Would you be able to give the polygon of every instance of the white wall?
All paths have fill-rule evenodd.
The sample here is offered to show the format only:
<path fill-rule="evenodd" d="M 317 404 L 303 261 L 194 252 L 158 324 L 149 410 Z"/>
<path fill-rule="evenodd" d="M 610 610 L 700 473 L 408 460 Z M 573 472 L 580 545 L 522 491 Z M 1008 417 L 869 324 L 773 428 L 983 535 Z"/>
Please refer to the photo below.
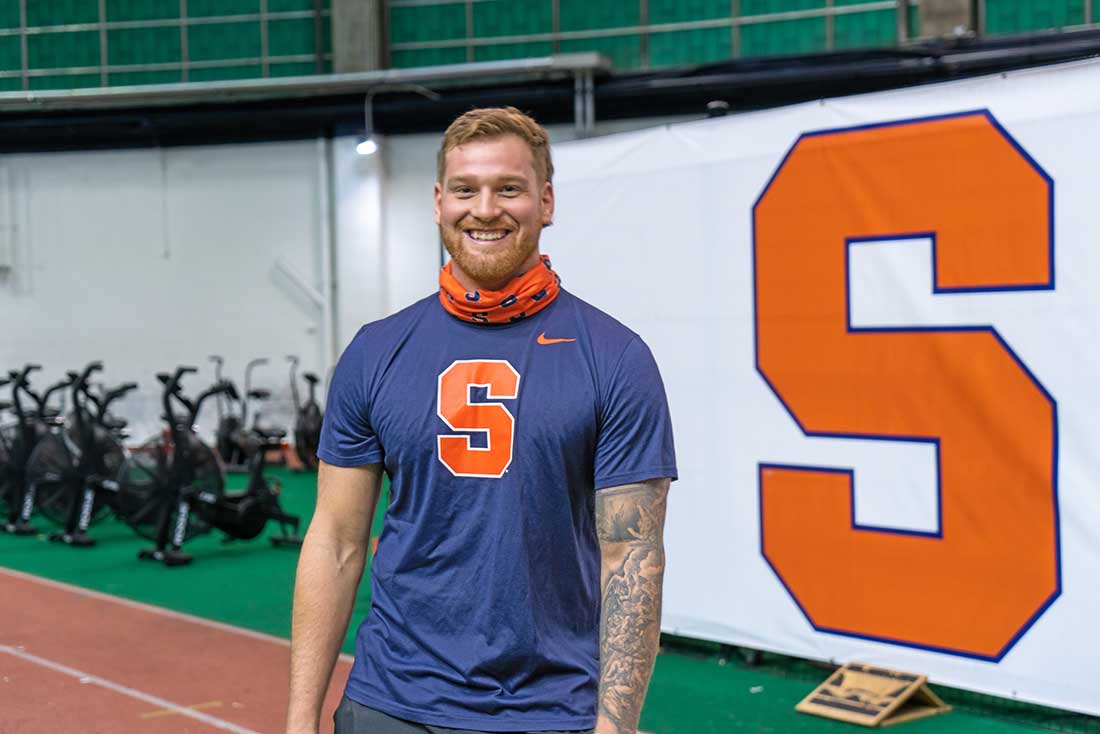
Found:
<path fill-rule="evenodd" d="M 219 353 L 227 357 L 227 375 L 240 381 L 245 361 L 266 355 L 272 364 L 255 372 L 257 385 L 288 392 L 285 354 L 300 354 L 304 368 L 317 370 L 322 363 L 317 312 L 274 268 L 279 259 L 308 282 L 319 282 L 319 259 L 316 143 L 300 143 L 10 156 L 1 163 L 10 173 L 10 198 L 16 226 L 13 236 L 14 270 L 0 285 L 0 303 L 5 337 L 0 344 L 0 366 L 9 369 L 31 361 L 45 366 L 32 383 L 38 388 L 95 358 L 106 362 L 105 383 L 137 380 L 143 388 L 119 411 L 135 420 L 135 438 L 156 431 L 160 411 L 155 373 L 186 363 L 203 368 L 203 374 L 185 383 L 194 391 L 212 381 L 207 355 Z M 271 407 L 289 416 L 289 406 L 273 403 Z"/>
<path fill-rule="evenodd" d="M 38 389 L 96 358 L 105 361 L 104 383 L 139 381 L 142 390 L 117 407 L 132 423 L 135 440 L 154 434 L 160 427 L 159 387 L 153 375 L 186 363 L 203 370 L 185 383 L 193 393 L 213 382 L 209 354 L 225 355 L 227 376 L 240 383 L 247 360 L 267 356 L 271 363 L 256 370 L 254 385 L 271 389 L 275 397 L 263 413 L 279 426 L 293 424 L 285 355 L 298 354 L 303 368 L 328 376 L 332 363 L 362 324 L 390 314 L 435 290 L 442 253 L 432 213 L 432 196 L 440 134 L 389 136 L 375 157 L 356 156 L 354 136 L 322 141 L 7 156 L 0 160 L 0 217 L 12 212 L 0 231 L 0 265 L 10 246 L 12 269 L 5 275 L 0 266 L 0 310 L 6 331 L 0 345 L 0 368 L 5 371 L 33 361 L 45 366 L 32 383 Z M 331 240 L 333 337 L 326 343 L 322 308 L 294 282 L 302 283 L 316 295 L 325 296 L 325 241 Z M 666 120 L 639 120 L 600 125 L 599 134 L 650 126 Z M 550 127 L 551 139 L 559 143 L 576 137 L 572 126 Z M 213 405 L 201 423 L 207 431 L 213 424 Z"/>

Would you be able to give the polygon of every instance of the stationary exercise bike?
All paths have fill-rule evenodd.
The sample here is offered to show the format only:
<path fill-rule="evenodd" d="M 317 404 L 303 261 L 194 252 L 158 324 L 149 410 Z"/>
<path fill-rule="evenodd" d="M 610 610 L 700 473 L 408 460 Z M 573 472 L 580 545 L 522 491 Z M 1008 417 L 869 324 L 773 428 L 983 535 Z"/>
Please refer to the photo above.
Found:
<path fill-rule="evenodd" d="M 254 369 L 269 362 L 265 357 L 249 361 L 246 365 L 244 375 L 244 396 L 238 395 L 234 385 L 233 398 L 226 393 L 219 394 L 216 399 L 218 415 L 218 426 L 216 436 L 216 449 L 226 469 L 232 472 L 238 472 L 246 469 L 258 448 L 256 442 L 252 440 L 252 429 L 248 428 L 249 401 L 256 398 L 258 391 L 251 389 L 251 376 Z M 212 355 L 209 359 L 215 363 L 215 376 L 216 384 L 223 382 L 220 372 L 225 359 L 218 355 Z"/>
<path fill-rule="evenodd" d="M 270 519 L 280 524 L 283 534 L 271 537 L 273 545 L 300 546 L 299 518 L 283 512 L 278 498 L 279 488 L 270 484 L 264 475 L 266 451 L 280 445 L 284 431 L 266 432 L 260 435 L 259 448 L 250 460 L 248 485 L 245 491 L 232 494 L 225 493 L 222 468 L 213 450 L 200 440 L 194 430 L 203 402 L 222 393 L 232 400 L 240 400 L 232 383 L 220 382 L 190 400 L 183 394 L 180 382 L 184 376 L 198 371 L 193 367 L 179 367 L 174 374 L 158 373 L 157 378 L 164 387 L 162 399 L 168 429 L 165 435 L 136 450 L 122 473 L 120 497 L 145 495 L 149 499 L 139 508 L 125 510 L 125 520 L 140 534 L 154 541 L 156 545 L 139 553 L 139 558 L 158 561 L 168 566 L 186 565 L 193 557 L 181 548 L 191 538 L 214 529 L 222 531 L 228 540 L 248 540 L 259 536 Z"/>
<path fill-rule="evenodd" d="M 236 442 L 238 432 L 242 426 L 240 417 L 233 405 L 233 401 L 226 392 L 219 392 L 215 397 L 215 403 L 217 415 L 217 425 L 215 439 L 215 446 L 218 454 L 224 464 L 229 465 L 239 463 L 241 458 Z M 219 355 L 212 355 L 208 358 L 214 363 L 215 384 L 233 384 L 222 377 L 222 368 L 224 364 L 224 358 Z M 236 395 L 235 386 L 232 394 Z"/>
<path fill-rule="evenodd" d="M 61 529 L 50 534 L 49 540 L 76 547 L 91 547 L 96 541 L 86 533 L 91 525 L 113 513 L 120 514 L 118 477 L 128 453 L 122 442 L 126 436 L 126 422 L 110 415 L 108 406 L 138 387 L 136 383 L 127 383 L 97 396 L 89 388 L 88 381 L 94 373 L 102 370 L 102 362 L 93 362 L 81 373 L 70 372 L 72 404 L 69 423 L 64 430 L 51 432 L 41 439 L 30 456 L 26 470 L 26 495 L 22 519 L 28 520 L 33 507 Z"/>
<path fill-rule="evenodd" d="M 304 404 L 300 403 L 296 379 L 297 366 L 300 360 L 294 355 L 286 357 L 290 363 L 290 381 L 292 397 L 296 412 L 296 418 L 294 430 L 295 450 L 300 461 L 307 469 L 316 469 L 318 465 L 317 451 L 319 444 L 323 420 L 323 414 L 316 400 L 316 386 L 319 380 L 315 374 L 307 372 L 303 376 L 309 386 L 309 397 Z"/>
<path fill-rule="evenodd" d="M 35 535 L 38 531 L 29 521 L 29 513 L 24 512 L 26 501 L 26 469 L 30 456 L 38 442 L 52 431 L 59 431 L 63 426 L 60 411 L 47 407 L 52 395 L 70 385 L 71 379 L 61 381 L 53 385 L 40 395 L 31 390 L 29 380 L 30 373 L 42 369 L 40 365 L 28 364 L 22 370 L 9 372 L 9 383 L 12 387 L 11 407 L 16 417 L 15 423 L 3 429 L 5 461 L 0 466 L 0 502 L 6 507 L 4 521 L 0 529 L 15 535 Z M 29 398 L 34 407 L 30 408 L 23 402 Z"/>

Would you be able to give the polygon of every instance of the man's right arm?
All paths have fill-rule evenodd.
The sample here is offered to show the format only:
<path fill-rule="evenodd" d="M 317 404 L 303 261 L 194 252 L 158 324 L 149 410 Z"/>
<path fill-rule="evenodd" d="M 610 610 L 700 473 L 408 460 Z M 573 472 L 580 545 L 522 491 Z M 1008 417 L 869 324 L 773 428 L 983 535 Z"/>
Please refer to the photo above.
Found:
<path fill-rule="evenodd" d="M 317 505 L 300 552 L 294 592 L 291 645 L 290 692 L 287 718 L 287 734 L 317 734 L 320 722 L 321 708 L 336 661 L 345 636 L 368 553 L 370 529 L 381 486 L 382 464 L 351 468 L 336 467 L 321 461 L 319 469 Z"/>

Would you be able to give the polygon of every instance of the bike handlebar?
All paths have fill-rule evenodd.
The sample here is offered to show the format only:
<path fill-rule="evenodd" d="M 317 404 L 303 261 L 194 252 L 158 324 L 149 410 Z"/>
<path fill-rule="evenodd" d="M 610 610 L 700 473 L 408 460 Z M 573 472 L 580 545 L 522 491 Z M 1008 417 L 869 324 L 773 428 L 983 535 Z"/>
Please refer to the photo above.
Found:
<path fill-rule="evenodd" d="M 31 393 L 39 407 L 40 412 L 44 410 L 50 398 L 54 393 L 69 387 L 75 383 L 70 376 L 48 387 L 42 395 L 38 396 Z"/>
<path fill-rule="evenodd" d="M 101 397 L 96 397 L 86 390 L 82 393 L 94 402 L 97 407 L 98 417 L 101 421 L 106 415 L 108 407 L 111 403 L 123 397 L 130 392 L 139 387 L 138 383 L 134 382 L 128 382 L 106 391 Z"/>
<path fill-rule="evenodd" d="M 16 382 L 18 387 L 25 388 L 30 374 L 35 371 L 42 369 L 42 366 L 38 364 L 26 364 L 21 371 L 13 371 L 9 374 Z"/>
<path fill-rule="evenodd" d="M 77 381 L 78 387 L 83 388 L 86 386 L 87 382 L 93 374 L 103 370 L 103 365 L 102 361 L 97 360 L 88 364 L 82 373 L 78 376 Z"/>
<path fill-rule="evenodd" d="M 218 383 L 223 389 L 219 391 L 225 393 L 228 397 L 235 401 L 239 400 L 240 396 L 232 382 L 228 380 L 223 380 Z"/>
<path fill-rule="evenodd" d="M 189 411 L 189 424 L 195 423 L 204 401 L 214 395 L 225 393 L 235 397 L 237 393 L 229 381 L 220 381 L 211 388 L 203 392 L 193 401 L 183 395 L 179 382 L 183 376 L 198 372 L 198 368 L 189 366 L 180 366 L 172 376 L 162 373 L 158 374 L 157 378 L 165 385 L 164 395 L 162 401 L 167 419 L 173 427 L 178 423 L 170 398 L 174 397 L 179 402 Z"/>
<path fill-rule="evenodd" d="M 26 364 L 22 370 L 13 370 L 9 371 L 9 375 L 10 381 L 14 383 L 12 391 L 12 405 L 21 425 L 25 423 L 26 417 L 20 398 L 20 391 L 25 392 L 29 396 L 37 403 L 40 398 L 29 388 L 28 379 L 29 374 L 36 370 L 41 369 L 41 365 L 33 364 Z"/>

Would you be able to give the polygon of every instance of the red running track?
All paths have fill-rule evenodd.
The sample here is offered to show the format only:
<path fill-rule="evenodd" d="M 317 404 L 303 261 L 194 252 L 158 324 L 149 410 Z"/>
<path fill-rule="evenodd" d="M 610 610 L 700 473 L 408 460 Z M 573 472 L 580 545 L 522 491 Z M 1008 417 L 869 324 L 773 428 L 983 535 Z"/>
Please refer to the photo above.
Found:
<path fill-rule="evenodd" d="M 91 734 L 276 734 L 283 730 L 289 670 L 289 647 L 286 640 L 0 568 L 0 604 L 4 610 L 0 633 L 0 734 L 57 734 L 64 731 Z M 349 657 L 341 656 L 331 681 L 322 718 L 322 732 L 332 733 L 332 713 L 337 705 L 351 665 Z"/>

